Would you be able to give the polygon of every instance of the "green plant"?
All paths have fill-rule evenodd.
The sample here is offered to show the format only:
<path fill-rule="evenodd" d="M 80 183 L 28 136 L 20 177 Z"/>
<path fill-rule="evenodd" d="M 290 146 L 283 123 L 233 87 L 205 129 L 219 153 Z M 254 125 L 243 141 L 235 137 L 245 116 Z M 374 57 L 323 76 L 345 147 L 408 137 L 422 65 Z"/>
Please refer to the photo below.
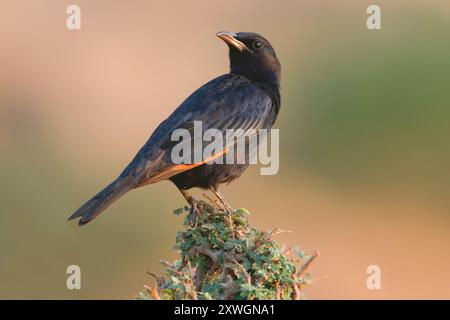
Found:
<path fill-rule="evenodd" d="M 308 256 L 297 248 L 282 248 L 272 240 L 273 236 L 283 231 L 277 228 L 271 232 L 260 231 L 250 225 L 248 221 L 249 212 L 244 209 L 236 209 L 230 214 L 214 205 L 201 201 L 199 205 L 201 214 L 194 218 L 187 214 L 184 222 L 185 230 L 178 233 L 175 247 L 179 252 L 181 258 L 173 263 L 162 261 L 167 277 L 161 277 L 149 272 L 156 280 L 154 287 L 145 286 L 144 290 L 139 294 L 138 299 L 187 299 L 191 300 L 202 299 L 236 299 L 240 300 L 257 299 L 302 299 L 302 287 L 310 283 L 310 276 L 306 271 L 318 253 Z M 173 211 L 178 215 L 189 211 L 187 206 Z"/>

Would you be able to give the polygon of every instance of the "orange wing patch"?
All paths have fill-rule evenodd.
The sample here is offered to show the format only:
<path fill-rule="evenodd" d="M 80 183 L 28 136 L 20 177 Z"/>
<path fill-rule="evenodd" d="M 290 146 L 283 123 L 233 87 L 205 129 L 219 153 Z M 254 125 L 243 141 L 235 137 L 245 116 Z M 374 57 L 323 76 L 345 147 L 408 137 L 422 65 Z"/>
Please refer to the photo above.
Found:
<path fill-rule="evenodd" d="M 229 150 L 226 148 L 218 153 L 208 158 L 201 162 L 190 164 L 180 164 L 171 166 L 164 169 L 160 172 L 155 175 L 141 185 L 145 185 L 154 183 L 163 180 L 167 179 L 175 175 L 188 170 L 192 169 L 196 167 L 214 160 L 223 155 Z"/>

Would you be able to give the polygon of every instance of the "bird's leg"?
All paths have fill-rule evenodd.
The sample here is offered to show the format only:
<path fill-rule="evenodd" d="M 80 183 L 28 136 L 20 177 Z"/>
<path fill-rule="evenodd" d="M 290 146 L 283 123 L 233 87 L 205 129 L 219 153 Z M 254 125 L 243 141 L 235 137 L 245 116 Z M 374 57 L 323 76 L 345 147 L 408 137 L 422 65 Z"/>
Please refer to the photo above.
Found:
<path fill-rule="evenodd" d="M 219 200 L 222 204 L 224 208 L 228 215 L 228 220 L 227 222 L 230 228 L 231 227 L 232 229 L 232 216 L 233 210 L 221 193 L 215 188 L 214 187 L 210 187 L 210 189 Z"/>
<path fill-rule="evenodd" d="M 210 187 L 211 192 L 212 191 L 222 204 L 224 208 L 227 213 L 231 214 L 233 211 L 232 207 L 229 205 L 227 201 L 224 197 L 218 190 L 213 187 Z"/>
<path fill-rule="evenodd" d="M 211 198 L 208 194 L 204 193 L 203 196 L 204 197 L 213 205 L 218 206 L 218 205 L 217 201 L 219 200 Z"/>
<path fill-rule="evenodd" d="M 197 200 L 193 197 L 185 190 L 180 189 L 180 191 L 190 206 L 190 216 L 192 220 L 191 221 L 190 225 L 193 227 L 195 226 L 197 219 L 200 214 L 200 212 L 198 206 Z"/>

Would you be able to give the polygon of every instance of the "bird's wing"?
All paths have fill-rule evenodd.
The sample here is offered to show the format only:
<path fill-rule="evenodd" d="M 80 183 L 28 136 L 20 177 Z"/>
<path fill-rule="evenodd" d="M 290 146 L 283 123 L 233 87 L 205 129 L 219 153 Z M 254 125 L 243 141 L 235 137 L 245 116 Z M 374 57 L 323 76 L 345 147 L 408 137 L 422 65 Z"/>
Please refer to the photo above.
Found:
<path fill-rule="evenodd" d="M 225 132 L 226 129 L 242 129 L 244 132 L 251 129 L 257 130 L 263 128 L 266 121 L 272 109 L 272 100 L 262 89 L 245 78 L 233 75 L 224 75 L 209 82 L 200 88 L 184 101 L 155 131 L 121 175 L 135 177 L 136 187 L 162 180 L 198 166 L 224 154 L 227 150 L 227 146 L 220 152 L 215 154 L 213 158 L 190 164 L 174 164 L 171 160 L 171 151 L 174 144 L 171 140 L 172 131 L 183 128 L 193 133 L 194 121 L 202 121 L 202 135 L 205 130 L 212 128 Z"/>

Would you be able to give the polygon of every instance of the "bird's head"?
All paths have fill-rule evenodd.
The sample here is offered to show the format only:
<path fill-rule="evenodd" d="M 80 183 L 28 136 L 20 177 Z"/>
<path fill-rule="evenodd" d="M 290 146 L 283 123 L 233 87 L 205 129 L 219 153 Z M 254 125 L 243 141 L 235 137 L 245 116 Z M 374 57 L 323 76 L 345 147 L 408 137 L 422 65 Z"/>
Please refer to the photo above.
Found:
<path fill-rule="evenodd" d="M 273 48 L 267 39 L 256 33 L 244 32 L 235 33 L 231 32 L 220 32 L 215 34 L 224 41 L 229 46 L 230 66 L 230 73 L 239 74 L 247 77 L 253 80 L 274 85 L 279 86 L 281 66 Z"/>

